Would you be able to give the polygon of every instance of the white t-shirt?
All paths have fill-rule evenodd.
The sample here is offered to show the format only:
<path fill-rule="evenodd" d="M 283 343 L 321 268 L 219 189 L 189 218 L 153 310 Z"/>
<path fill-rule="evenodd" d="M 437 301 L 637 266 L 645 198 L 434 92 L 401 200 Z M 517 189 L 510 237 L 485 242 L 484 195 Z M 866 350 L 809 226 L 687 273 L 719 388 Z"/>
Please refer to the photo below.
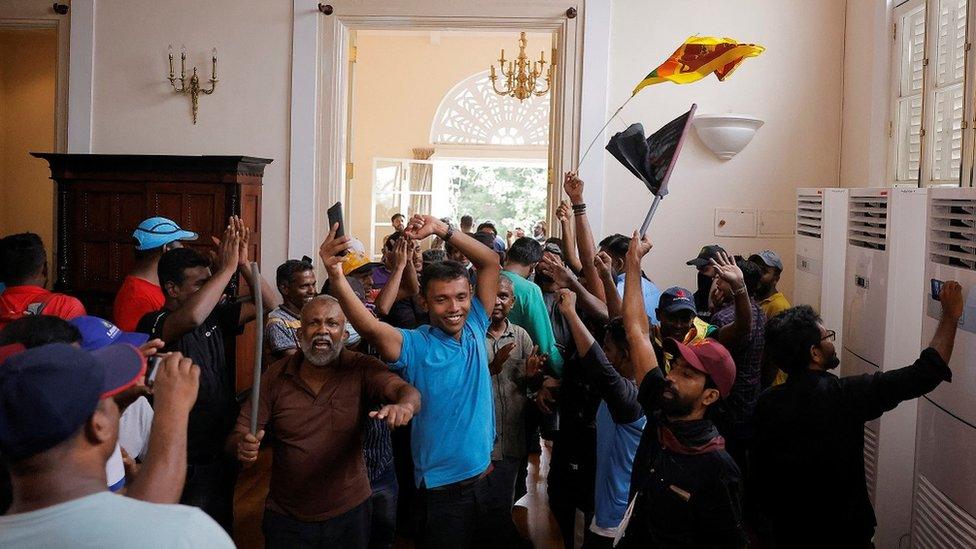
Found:
<path fill-rule="evenodd" d="M 119 442 L 122 448 L 134 459 L 144 460 L 148 449 L 148 443 L 154 412 L 146 397 L 140 397 L 125 409 L 120 418 L 119 429 Z"/>
<path fill-rule="evenodd" d="M 112 454 L 106 463 L 106 477 L 108 489 L 113 492 L 117 492 L 125 486 L 125 473 L 124 464 L 119 444 L 117 443 Z"/>
<path fill-rule="evenodd" d="M 0 516 L 0 547 L 9 548 L 61 547 L 84 548 L 182 548 L 186 547 L 233 548 L 233 543 L 224 530 L 199 509 L 181 505 L 168 505 L 149 503 L 106 492 L 95 494 L 27 513 Z"/>

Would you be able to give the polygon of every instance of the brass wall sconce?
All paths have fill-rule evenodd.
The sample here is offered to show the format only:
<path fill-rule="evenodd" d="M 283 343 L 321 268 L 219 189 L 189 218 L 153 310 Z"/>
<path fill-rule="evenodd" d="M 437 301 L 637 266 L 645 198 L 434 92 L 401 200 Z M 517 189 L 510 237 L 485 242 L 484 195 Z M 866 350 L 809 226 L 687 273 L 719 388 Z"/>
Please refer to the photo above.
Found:
<path fill-rule="evenodd" d="M 215 86 L 218 81 L 216 77 L 216 65 L 217 61 L 216 48 L 212 48 L 212 75 L 209 80 L 210 84 L 210 89 L 204 89 L 200 87 L 200 81 L 197 75 L 197 68 L 193 67 L 191 76 L 187 82 L 185 65 L 186 55 L 186 46 L 181 47 L 181 72 L 179 77 L 180 85 L 176 85 L 176 80 L 173 63 L 174 58 L 172 44 L 169 47 L 169 74 L 168 79 L 174 89 L 177 93 L 190 95 L 192 107 L 192 118 L 194 126 L 197 122 L 198 108 L 198 102 L 199 94 L 211 95 L 214 92 Z"/>

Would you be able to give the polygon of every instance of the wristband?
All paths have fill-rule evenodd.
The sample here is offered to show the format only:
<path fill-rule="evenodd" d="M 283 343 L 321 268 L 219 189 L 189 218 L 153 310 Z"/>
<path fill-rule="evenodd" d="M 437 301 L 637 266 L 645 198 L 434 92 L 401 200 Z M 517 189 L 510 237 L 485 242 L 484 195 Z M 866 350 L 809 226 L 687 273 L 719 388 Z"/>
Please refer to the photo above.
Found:
<path fill-rule="evenodd" d="M 734 295 L 739 295 L 744 294 L 748 291 L 744 285 L 732 291 Z"/>
<path fill-rule="evenodd" d="M 586 205 L 585 203 L 582 203 L 578 204 L 573 204 L 571 208 L 575 211 L 585 210 L 586 209 Z"/>
<path fill-rule="evenodd" d="M 448 228 L 443 238 L 441 239 L 445 242 L 449 242 L 453 236 L 455 231 L 452 225 L 448 224 Z"/>

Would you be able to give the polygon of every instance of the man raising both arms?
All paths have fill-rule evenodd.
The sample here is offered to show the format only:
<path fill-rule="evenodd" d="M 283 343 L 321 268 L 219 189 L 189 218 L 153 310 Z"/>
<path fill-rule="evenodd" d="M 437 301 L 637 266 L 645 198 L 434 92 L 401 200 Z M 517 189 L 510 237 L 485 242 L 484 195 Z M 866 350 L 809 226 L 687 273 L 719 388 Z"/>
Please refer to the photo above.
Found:
<path fill-rule="evenodd" d="M 397 329 L 376 319 L 356 297 L 341 273 L 340 254 L 350 246 L 348 237 L 335 238 L 335 226 L 319 251 L 333 282 L 331 289 L 353 327 L 377 348 L 379 355 L 420 392 L 424 405 L 413 420 L 411 446 L 414 459 L 414 475 L 418 489 L 418 547 L 468 547 L 477 542 L 500 547 L 514 541 L 498 539 L 507 530 L 498 525 L 512 519 L 497 510 L 486 510 L 483 504 L 487 495 L 491 453 L 495 435 L 492 388 L 485 341 L 490 319 L 483 303 L 495 304 L 500 268 L 497 254 L 468 235 L 431 216 L 413 216 L 405 230 L 406 237 L 417 240 L 435 235 L 454 246 L 478 268 L 477 286 L 474 297 L 464 267 L 452 260 L 428 265 L 421 275 L 421 305 L 430 314 L 430 324 L 413 330 Z"/>

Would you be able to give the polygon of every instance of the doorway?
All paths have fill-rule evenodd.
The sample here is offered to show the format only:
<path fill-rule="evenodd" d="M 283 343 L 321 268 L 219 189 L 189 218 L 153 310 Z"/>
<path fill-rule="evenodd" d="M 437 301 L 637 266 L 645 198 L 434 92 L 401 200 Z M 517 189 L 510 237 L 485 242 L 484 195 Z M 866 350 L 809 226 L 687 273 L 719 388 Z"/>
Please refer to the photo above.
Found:
<path fill-rule="evenodd" d="M 45 161 L 30 156 L 30 152 L 41 151 L 45 152 L 55 150 L 57 57 L 58 51 L 57 29 L 51 28 L 0 28 L 0 175 L 0 235 L 30 232 L 38 234 L 44 242 L 48 253 L 49 265 L 53 265 L 54 236 L 54 187 Z"/>
<path fill-rule="evenodd" d="M 64 152 L 67 134 L 67 93 L 69 6 L 65 3 L 48 3 L 13 0 L 0 4 L 0 236 L 31 231 L 41 237 L 46 247 L 49 265 L 54 266 L 56 248 L 55 207 L 55 191 L 46 162 L 30 156 L 30 152 Z"/>

